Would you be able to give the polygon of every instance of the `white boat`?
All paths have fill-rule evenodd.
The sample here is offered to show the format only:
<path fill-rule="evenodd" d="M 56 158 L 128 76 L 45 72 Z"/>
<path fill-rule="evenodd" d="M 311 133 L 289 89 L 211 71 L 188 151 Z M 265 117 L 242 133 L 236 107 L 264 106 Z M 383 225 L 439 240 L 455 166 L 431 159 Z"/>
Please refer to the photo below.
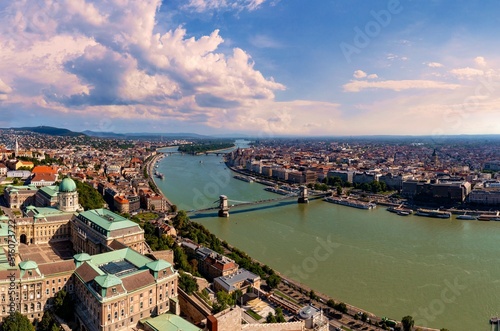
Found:
<path fill-rule="evenodd" d="M 365 202 L 346 199 L 330 197 L 327 197 L 323 200 L 328 202 L 346 206 L 362 209 L 372 209 L 376 207 L 377 206 L 373 203 L 367 203 Z"/>
<path fill-rule="evenodd" d="M 241 175 L 234 175 L 236 176 L 232 176 L 236 179 L 244 181 L 251 183 L 255 181 L 255 178 L 253 177 L 249 177 Z"/>
<path fill-rule="evenodd" d="M 420 208 L 421 209 L 418 209 L 415 215 L 420 216 L 430 217 L 437 218 L 449 218 L 451 217 L 451 213 L 443 211 Z"/>

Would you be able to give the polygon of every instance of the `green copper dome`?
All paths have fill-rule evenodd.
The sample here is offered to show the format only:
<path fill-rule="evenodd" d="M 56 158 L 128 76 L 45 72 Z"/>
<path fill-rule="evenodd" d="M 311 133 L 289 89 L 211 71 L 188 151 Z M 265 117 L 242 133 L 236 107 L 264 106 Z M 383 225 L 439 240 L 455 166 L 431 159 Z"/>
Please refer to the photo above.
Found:
<path fill-rule="evenodd" d="M 67 177 L 63 179 L 59 186 L 59 191 L 62 192 L 73 192 L 77 190 L 76 185 L 74 181 L 69 177 Z"/>

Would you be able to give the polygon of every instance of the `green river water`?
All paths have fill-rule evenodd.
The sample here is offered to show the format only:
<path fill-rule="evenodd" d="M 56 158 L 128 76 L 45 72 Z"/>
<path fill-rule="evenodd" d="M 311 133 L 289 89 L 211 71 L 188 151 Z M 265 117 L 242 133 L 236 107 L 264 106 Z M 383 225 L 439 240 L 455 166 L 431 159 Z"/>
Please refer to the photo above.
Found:
<path fill-rule="evenodd" d="M 294 199 L 268 204 L 231 208 L 229 218 L 219 218 L 216 211 L 193 215 L 191 219 L 202 224 L 218 237 L 239 248 L 283 274 L 325 294 L 381 316 L 399 319 L 406 315 L 413 315 L 417 325 L 439 328 L 445 327 L 453 331 L 490 330 L 488 319 L 500 313 L 500 222 L 459 221 L 454 218 L 444 220 L 414 216 L 403 217 L 389 212 L 380 206 L 373 210 L 361 210 L 315 200 L 306 205 L 297 203 Z M 181 209 L 194 210 L 215 206 L 220 194 L 227 195 L 231 204 L 281 197 L 263 190 L 264 186 L 257 183 L 249 183 L 233 178 L 234 173 L 227 169 L 220 156 L 196 156 L 173 154 L 159 161 L 158 170 L 166 176 L 164 180 L 155 179 L 162 192 Z"/>

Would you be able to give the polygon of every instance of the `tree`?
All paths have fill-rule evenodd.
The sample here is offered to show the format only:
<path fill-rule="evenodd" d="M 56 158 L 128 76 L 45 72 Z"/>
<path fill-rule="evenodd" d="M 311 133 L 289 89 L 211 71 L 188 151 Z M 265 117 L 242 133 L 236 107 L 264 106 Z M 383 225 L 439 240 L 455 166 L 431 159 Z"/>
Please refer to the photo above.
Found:
<path fill-rule="evenodd" d="M 401 321 L 403 327 L 403 331 L 411 331 L 414 325 L 414 322 L 413 317 L 408 315 L 408 316 L 403 317 Z"/>
<path fill-rule="evenodd" d="M 54 300 L 54 310 L 56 314 L 66 320 L 72 319 L 73 315 L 73 307 L 74 305 L 72 300 L 65 290 L 60 290 L 62 291 L 57 292 L 55 297 Z"/>
<path fill-rule="evenodd" d="M 185 211 L 182 210 L 177 213 L 172 222 L 174 227 L 177 231 L 181 231 L 185 229 L 189 223 L 189 219 Z"/>
<path fill-rule="evenodd" d="M 278 306 L 275 310 L 275 317 L 277 322 L 280 323 L 286 322 L 285 318 L 284 317 L 282 309 L 279 307 Z"/>
<path fill-rule="evenodd" d="M 328 307 L 333 308 L 335 307 L 335 301 L 331 299 L 329 299 L 326 304 L 327 304 Z"/>
<path fill-rule="evenodd" d="M 198 285 L 195 278 L 181 271 L 180 273 L 179 280 L 179 285 L 183 291 L 184 290 L 188 295 L 190 295 L 195 292 L 198 291 Z"/>
<path fill-rule="evenodd" d="M 50 312 L 46 310 L 43 315 L 41 322 L 39 323 L 39 327 L 40 331 L 50 331 L 54 322 L 54 320 Z"/>
<path fill-rule="evenodd" d="M 280 283 L 281 282 L 281 278 L 279 276 L 275 274 L 271 274 L 267 279 L 266 281 L 268 286 L 272 289 L 276 288 Z"/>
<path fill-rule="evenodd" d="M 85 210 L 96 209 L 103 208 L 105 202 L 101 194 L 89 184 L 82 182 L 78 180 L 74 180 L 77 188 L 79 202 L 84 209 Z"/>
<path fill-rule="evenodd" d="M 243 297 L 243 292 L 239 289 L 237 289 L 237 290 L 233 292 L 231 296 L 232 296 L 232 301 L 233 299 L 234 304 L 237 304 L 240 299 L 241 301 L 242 295 Z"/>
<path fill-rule="evenodd" d="M 230 306 L 234 306 L 234 298 L 230 295 L 224 291 L 220 291 L 216 293 L 217 302 L 213 304 L 212 309 L 214 314 L 215 314 L 226 309 Z"/>
<path fill-rule="evenodd" d="M 175 269 L 182 270 L 187 272 L 191 272 L 192 270 L 191 266 L 188 261 L 187 255 L 186 254 L 181 247 L 177 246 L 174 249 L 174 265 Z"/>
<path fill-rule="evenodd" d="M 345 303 L 341 302 L 337 304 L 336 304 L 334 308 L 335 309 L 340 312 L 342 313 L 346 313 L 348 312 L 347 305 Z"/>
<path fill-rule="evenodd" d="M 339 184 L 336 188 L 337 195 L 340 195 L 338 196 L 342 195 L 343 190 L 341 186 Z"/>
<path fill-rule="evenodd" d="M 35 327 L 31 324 L 28 318 L 20 313 L 21 312 L 16 311 L 16 312 L 12 314 L 5 318 L 1 327 L 1 331 L 35 331 Z"/>
<path fill-rule="evenodd" d="M 266 323 L 276 323 L 277 321 L 274 315 L 270 312 L 269 313 L 266 318 Z"/>

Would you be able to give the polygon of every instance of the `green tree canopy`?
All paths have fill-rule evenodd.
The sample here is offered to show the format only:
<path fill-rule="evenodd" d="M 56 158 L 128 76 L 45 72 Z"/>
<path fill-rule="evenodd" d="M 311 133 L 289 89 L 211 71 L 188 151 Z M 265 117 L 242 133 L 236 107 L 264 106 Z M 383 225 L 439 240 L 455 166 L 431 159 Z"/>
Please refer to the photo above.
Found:
<path fill-rule="evenodd" d="M 182 248 L 178 246 L 177 245 L 174 249 L 174 265 L 175 269 L 182 270 L 190 273 L 192 268 L 188 261 L 188 258 L 186 254 Z"/>
<path fill-rule="evenodd" d="M 233 306 L 235 303 L 234 297 L 228 293 L 223 291 L 219 291 L 216 295 L 217 301 L 213 306 L 213 313 L 217 313 L 226 309 L 230 306 Z"/>
<path fill-rule="evenodd" d="M 188 274 L 181 271 L 180 273 L 179 280 L 179 285 L 181 288 L 183 290 L 188 294 L 190 295 L 195 292 L 198 291 L 198 285 L 195 278 Z"/>
<path fill-rule="evenodd" d="M 53 323 L 54 325 L 54 320 L 50 312 L 46 310 L 43 315 L 41 322 L 38 325 L 39 331 L 51 331 L 52 327 Z"/>
<path fill-rule="evenodd" d="M 55 297 L 54 298 L 54 310 L 57 315 L 66 320 L 69 320 L 73 318 L 74 304 L 72 299 L 70 295 L 64 290 L 59 290 L 61 291 L 57 292 Z"/>
<path fill-rule="evenodd" d="M 272 289 L 276 288 L 280 283 L 281 282 L 281 278 L 277 275 L 273 273 L 267 278 L 266 282 L 268 286 Z"/>
<path fill-rule="evenodd" d="M 408 316 L 403 317 L 401 321 L 403 327 L 403 331 L 411 331 L 414 325 L 414 322 L 413 317 L 408 315 Z"/>
<path fill-rule="evenodd" d="M 31 324 L 28 318 L 20 313 L 21 312 L 16 311 L 16 312 L 12 314 L 5 318 L 3 322 L 1 327 L 1 331 L 35 331 L 35 327 Z"/>
<path fill-rule="evenodd" d="M 286 322 L 282 309 L 279 307 L 278 306 L 275 310 L 275 317 L 277 322 L 280 323 Z"/>
<path fill-rule="evenodd" d="M 79 202 L 85 210 L 96 209 L 103 208 L 105 202 L 101 194 L 89 184 L 76 180 L 75 181 L 79 198 Z"/>
<path fill-rule="evenodd" d="M 276 323 L 277 321 L 275 316 L 270 312 L 269 312 L 268 316 L 266 318 L 266 323 Z"/>

